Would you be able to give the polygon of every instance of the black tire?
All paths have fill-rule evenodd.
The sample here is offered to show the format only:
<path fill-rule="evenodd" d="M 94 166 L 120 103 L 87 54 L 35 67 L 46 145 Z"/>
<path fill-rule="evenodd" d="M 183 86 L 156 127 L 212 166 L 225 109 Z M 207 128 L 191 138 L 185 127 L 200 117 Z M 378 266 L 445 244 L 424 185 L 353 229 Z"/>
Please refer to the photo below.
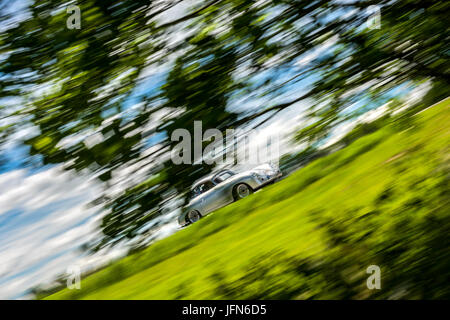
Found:
<path fill-rule="evenodd" d="M 201 215 L 199 211 L 195 210 L 191 210 L 191 212 L 190 210 L 186 216 L 186 219 L 189 224 L 195 223 L 196 222 L 201 219 L 202 216 Z M 193 218 L 193 216 L 191 216 L 191 213 L 196 215 L 198 218 L 196 219 Z"/>
<path fill-rule="evenodd" d="M 235 201 L 242 199 L 253 193 L 253 192 L 252 188 L 245 183 L 240 183 L 233 187 L 233 196 Z"/>

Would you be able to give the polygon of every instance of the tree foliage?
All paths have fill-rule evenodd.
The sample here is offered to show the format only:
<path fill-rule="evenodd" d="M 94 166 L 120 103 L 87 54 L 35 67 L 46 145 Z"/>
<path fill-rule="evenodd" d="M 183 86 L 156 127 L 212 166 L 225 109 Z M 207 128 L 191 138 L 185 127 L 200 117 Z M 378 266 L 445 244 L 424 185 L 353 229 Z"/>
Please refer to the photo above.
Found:
<path fill-rule="evenodd" d="M 311 144 L 326 136 L 331 128 L 352 115 L 351 106 L 364 97 L 375 99 L 404 83 L 429 79 L 449 88 L 448 28 L 445 22 L 450 3 L 443 1 L 357 1 L 353 2 L 289 0 L 260 1 L 250 0 L 222 0 L 196 1 L 178 17 L 170 16 L 182 1 L 117 0 L 113 1 L 89 0 L 77 1 L 82 17 L 81 30 L 66 28 L 68 2 L 47 0 L 33 2 L 27 10 L 27 16 L 17 21 L 2 8 L 0 43 L 0 97 L 23 97 L 20 109 L 2 110 L 3 115 L 10 117 L 16 131 L 29 125 L 35 128 L 35 134 L 23 142 L 29 149 L 30 155 L 39 155 L 44 164 L 62 164 L 66 170 L 89 170 L 105 183 L 105 194 L 99 199 L 109 210 L 102 223 L 103 238 L 97 248 L 136 236 L 143 225 L 158 216 L 176 195 L 183 195 L 188 185 L 213 168 L 205 165 L 174 166 L 168 157 L 175 144 L 170 140 L 171 132 L 178 127 L 192 130 L 193 120 L 202 120 L 205 128 L 227 129 L 245 125 L 253 126 L 300 101 L 313 101 L 306 113 L 311 122 L 298 136 Z M 371 4 L 381 7 L 381 29 L 368 29 L 366 25 Z M 162 70 L 163 84 L 155 88 L 149 85 L 145 75 L 155 70 Z M 115 192 L 109 190 L 118 178 L 123 188 Z M 136 98 L 136 90 L 144 84 L 150 87 Z M 243 101 L 257 108 L 237 108 Z"/>

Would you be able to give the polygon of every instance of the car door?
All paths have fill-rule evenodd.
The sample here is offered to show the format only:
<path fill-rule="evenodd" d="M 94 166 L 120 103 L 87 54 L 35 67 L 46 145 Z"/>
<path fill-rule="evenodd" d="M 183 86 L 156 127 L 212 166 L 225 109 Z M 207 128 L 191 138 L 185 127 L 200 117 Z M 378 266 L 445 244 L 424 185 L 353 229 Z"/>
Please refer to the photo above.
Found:
<path fill-rule="evenodd" d="M 227 183 L 218 181 L 213 181 L 214 183 L 214 187 L 209 190 L 207 196 L 205 200 L 205 204 L 208 206 L 208 210 L 213 211 L 218 209 L 232 202 L 232 198 L 230 201 L 229 191 L 229 187 Z"/>
<path fill-rule="evenodd" d="M 200 210 L 201 214 L 206 214 L 212 211 L 211 209 L 212 203 L 210 203 L 209 195 L 211 190 L 214 186 L 215 185 L 210 185 L 206 182 L 197 186 L 196 188 L 198 191 L 199 195 L 195 198 L 197 203 L 196 205 Z"/>
<path fill-rule="evenodd" d="M 203 195 L 202 193 L 202 202 L 203 208 L 206 213 L 208 213 L 215 210 L 223 205 L 222 202 L 221 194 L 218 189 L 219 185 L 218 187 L 214 182 L 210 181 L 209 181 L 205 184 L 204 188 L 207 189 Z"/>
<path fill-rule="evenodd" d="M 204 207 L 205 195 L 201 190 L 202 190 L 201 185 L 199 185 L 194 188 L 192 192 L 195 195 L 191 201 L 189 205 L 191 209 L 196 209 L 200 211 L 200 213 L 204 214 L 206 212 Z"/>

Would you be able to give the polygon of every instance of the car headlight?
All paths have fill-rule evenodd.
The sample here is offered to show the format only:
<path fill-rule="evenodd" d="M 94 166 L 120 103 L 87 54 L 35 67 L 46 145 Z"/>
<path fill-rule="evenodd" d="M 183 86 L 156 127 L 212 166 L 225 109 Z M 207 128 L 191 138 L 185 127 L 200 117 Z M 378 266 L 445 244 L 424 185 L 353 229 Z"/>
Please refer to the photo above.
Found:
<path fill-rule="evenodd" d="M 264 182 L 265 181 L 269 179 L 275 174 L 273 171 L 269 170 L 256 170 L 252 175 L 259 180 Z"/>
<path fill-rule="evenodd" d="M 273 170 L 261 170 L 261 173 L 264 175 L 271 176 L 275 174 L 276 172 Z"/>

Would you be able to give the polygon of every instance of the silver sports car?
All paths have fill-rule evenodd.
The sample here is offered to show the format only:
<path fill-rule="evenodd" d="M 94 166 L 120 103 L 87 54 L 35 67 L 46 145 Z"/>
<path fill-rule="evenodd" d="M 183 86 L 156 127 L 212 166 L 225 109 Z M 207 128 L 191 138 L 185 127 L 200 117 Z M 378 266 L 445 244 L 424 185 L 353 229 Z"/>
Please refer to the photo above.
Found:
<path fill-rule="evenodd" d="M 253 192 L 268 184 L 273 182 L 282 175 L 280 170 L 276 166 L 269 164 L 264 164 L 253 169 L 237 174 L 228 169 L 224 169 L 217 172 L 196 182 L 191 189 L 189 197 L 190 202 L 184 207 L 182 213 L 178 219 L 179 225 L 184 226 L 196 222 L 202 217 L 230 203 L 246 197 Z"/>

